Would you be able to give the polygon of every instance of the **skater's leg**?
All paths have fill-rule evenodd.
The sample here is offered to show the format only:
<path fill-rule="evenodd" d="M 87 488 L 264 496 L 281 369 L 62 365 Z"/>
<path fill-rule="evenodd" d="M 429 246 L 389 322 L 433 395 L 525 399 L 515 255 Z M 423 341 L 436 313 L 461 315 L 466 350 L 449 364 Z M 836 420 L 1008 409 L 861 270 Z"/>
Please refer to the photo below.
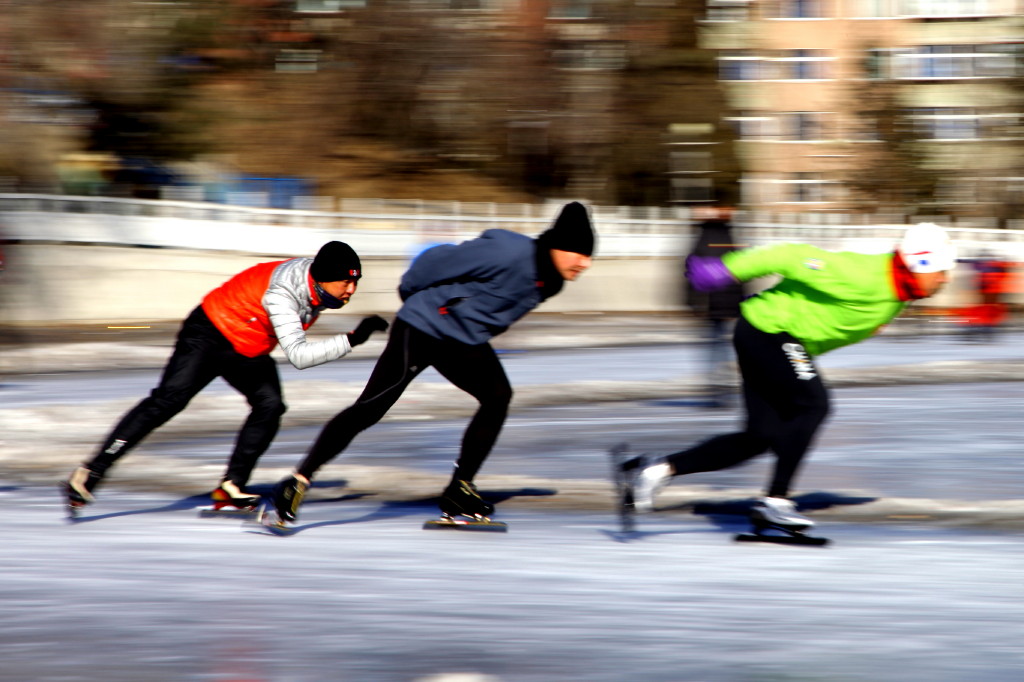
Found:
<path fill-rule="evenodd" d="M 356 435 L 379 421 L 395 403 L 413 379 L 430 364 L 424 358 L 435 340 L 398 319 L 394 323 L 386 346 L 379 358 L 364 390 L 355 403 L 331 419 L 324 427 L 304 459 L 296 469 L 297 474 L 308 480 L 325 464 L 342 452 Z"/>
<path fill-rule="evenodd" d="M 688 448 L 663 457 L 638 456 L 621 463 L 621 474 L 626 490 L 623 497 L 631 500 L 633 509 L 638 512 L 653 511 L 655 494 L 675 476 L 725 469 L 739 464 L 767 451 L 770 445 L 767 433 L 771 433 L 771 424 L 777 422 L 775 411 L 759 390 L 757 352 L 758 342 L 757 331 L 741 318 L 734 330 L 734 345 L 742 379 L 742 389 L 747 416 L 746 425 L 743 431 L 715 436 Z"/>
<path fill-rule="evenodd" d="M 99 448 L 96 455 L 85 466 L 101 478 L 113 463 L 123 456 L 149 434 L 184 409 L 194 396 L 220 374 L 218 357 L 231 345 L 211 324 L 199 307 L 185 321 L 179 334 L 174 351 L 164 371 L 158 386 L 120 420 Z"/>
<path fill-rule="evenodd" d="M 813 379 L 792 378 L 787 386 L 787 390 L 779 410 L 780 424 L 771 439 L 771 448 L 776 456 L 776 463 L 767 491 L 769 497 L 786 498 L 800 466 L 817 433 L 830 411 L 829 392 L 815 367 Z M 806 368 L 801 374 L 807 375 Z"/>
<path fill-rule="evenodd" d="M 442 493 L 440 507 L 445 514 L 485 517 L 493 513 L 494 506 L 480 497 L 473 480 L 493 447 L 504 424 L 512 396 L 512 389 L 498 357 L 489 343 L 473 346 L 448 342 L 439 349 L 434 360 L 434 367 L 454 385 L 473 396 L 480 405 L 464 432 L 459 454 L 450 482 Z"/>
<path fill-rule="evenodd" d="M 464 432 L 459 455 L 452 480 L 472 482 L 494 445 L 506 420 L 513 392 L 505 372 L 497 355 L 489 344 L 473 346 L 449 343 L 445 344 L 444 352 L 435 358 L 434 365 L 438 372 L 458 388 L 468 393 L 478 401 L 479 407 Z"/>
<path fill-rule="evenodd" d="M 797 471 L 817 431 L 829 413 L 829 395 L 817 366 L 798 340 L 786 333 L 767 334 L 756 329 L 742 318 L 738 323 L 735 337 L 737 354 L 744 382 L 744 394 L 748 415 L 746 432 L 774 453 L 777 459 L 767 491 L 769 497 L 786 498 Z"/>
<path fill-rule="evenodd" d="M 278 431 L 281 419 L 286 410 L 276 363 L 268 356 L 249 358 L 240 355 L 230 360 L 223 374 L 225 381 L 245 396 L 252 410 L 239 433 L 223 479 L 232 482 L 239 488 L 244 488 L 260 456 L 267 450 Z"/>
<path fill-rule="evenodd" d="M 776 454 L 776 462 L 767 493 L 770 497 L 785 498 L 801 462 L 829 411 L 828 393 L 817 367 L 798 341 L 787 333 L 769 334 L 759 331 L 742 318 L 737 325 L 735 336 L 737 357 L 742 375 L 747 422 L 744 432 L 714 439 L 670 458 L 675 474 L 721 469 L 738 464 L 769 449 Z"/>
<path fill-rule="evenodd" d="M 742 391 L 746 416 L 744 431 L 716 436 L 688 449 L 668 455 L 664 460 L 671 466 L 671 475 L 679 475 L 718 470 L 735 466 L 767 451 L 771 444 L 771 437 L 780 424 L 779 415 L 771 397 L 771 380 L 765 369 L 766 360 L 776 362 L 774 349 L 777 345 L 773 337 L 758 331 L 742 318 L 737 323 L 734 333 L 734 345 L 742 380 Z"/>

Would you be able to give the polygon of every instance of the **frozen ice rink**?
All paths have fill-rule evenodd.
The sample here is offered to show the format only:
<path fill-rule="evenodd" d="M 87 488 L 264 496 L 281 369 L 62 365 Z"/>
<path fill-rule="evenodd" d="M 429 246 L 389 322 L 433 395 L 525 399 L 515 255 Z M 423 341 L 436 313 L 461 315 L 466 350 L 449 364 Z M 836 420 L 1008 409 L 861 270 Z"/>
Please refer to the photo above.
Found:
<path fill-rule="evenodd" d="M 909 526 L 828 525 L 834 545 L 825 549 L 732 543 L 731 533 L 743 525 L 649 516 L 632 536 L 619 536 L 612 514 L 513 512 L 501 515 L 511 526 L 507 534 L 420 530 L 421 522 L 435 513 L 429 505 L 344 501 L 306 505 L 298 534 L 284 538 L 253 533 L 235 520 L 197 518 L 193 502 L 118 493 L 94 521 L 64 524 L 53 490 L 5 490 L 2 504 L 18 509 L 17 523 L 4 531 L 0 623 L 3 680 L 220 681 L 414 681 L 445 673 L 474 673 L 505 682 L 668 680 L 720 681 L 805 680 L 953 682 L 1022 679 L 1024 668 L 1019 629 L 1024 619 L 1020 577 L 1024 550 L 1020 535 Z"/>
<path fill-rule="evenodd" d="M 562 403 L 515 410 L 478 481 L 511 529 L 505 534 L 422 531 L 466 420 L 425 393 L 395 418 L 369 430 L 323 472 L 291 537 L 264 536 L 234 519 L 199 519 L 197 510 L 220 471 L 244 409 L 236 402 L 213 414 L 227 392 L 215 386 L 180 425 L 169 424 L 119 464 L 81 522 L 64 522 L 54 482 L 91 451 L 99 435 L 155 382 L 157 370 L 11 376 L 0 391 L 5 443 L 0 504 L 9 514 L 0 561 L 0 681 L 416 682 L 689 681 L 699 682 L 834 681 L 1008 682 L 1024 679 L 1022 572 L 1024 562 L 1023 383 L 948 383 L 835 389 L 835 409 L 797 483 L 797 498 L 834 544 L 821 548 L 734 543 L 733 534 L 746 528 L 742 508 L 764 483 L 769 460 L 678 480 L 659 497 L 660 512 L 640 518 L 636 533 L 621 534 L 611 504 L 605 450 L 623 439 L 638 449 L 666 452 L 738 425 L 736 409 L 708 410 L 688 395 L 588 402 L 589 379 L 653 381 L 688 377 L 700 370 L 698 348 L 666 346 L 509 354 L 505 363 L 514 385 L 526 395 L 549 383 L 564 392 Z M 973 357 L 1009 365 L 1024 358 L 1019 338 L 986 345 L 881 339 L 826 357 L 825 372 L 888 367 L 897 375 L 910 365 Z M 253 477 L 263 490 L 294 464 L 320 429 L 313 421 L 284 428 Z M 371 365 L 364 361 L 324 369 L 324 376 L 359 385 Z M 299 415 L 311 411 L 302 383 L 286 372 L 286 393 Z"/>

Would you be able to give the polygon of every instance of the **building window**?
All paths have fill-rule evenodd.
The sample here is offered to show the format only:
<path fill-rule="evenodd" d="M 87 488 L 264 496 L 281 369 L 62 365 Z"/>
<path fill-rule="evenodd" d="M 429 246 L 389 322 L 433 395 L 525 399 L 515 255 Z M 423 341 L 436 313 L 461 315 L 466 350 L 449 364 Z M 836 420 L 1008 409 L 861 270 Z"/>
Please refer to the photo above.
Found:
<path fill-rule="evenodd" d="M 779 115 L 781 139 L 792 141 L 819 141 L 826 138 L 825 120 L 827 115 L 821 112 L 784 112 Z"/>
<path fill-rule="evenodd" d="M 896 13 L 894 4 L 897 0 L 855 0 L 852 5 L 852 16 L 858 18 L 864 19 L 875 18 L 892 18 Z"/>
<path fill-rule="evenodd" d="M 980 137 L 977 117 L 971 109 L 949 107 L 947 108 L 922 108 L 914 109 L 911 115 L 918 138 L 924 140 L 955 140 L 976 139 Z"/>
<path fill-rule="evenodd" d="M 819 80 L 828 78 L 828 64 L 831 60 L 827 50 L 797 49 L 795 50 L 783 50 L 775 61 L 777 69 L 776 78 L 784 80 Z"/>
<path fill-rule="evenodd" d="M 674 151 L 669 154 L 670 162 L 670 172 L 677 173 L 708 173 L 712 171 L 711 160 L 711 154 L 708 152 L 688 152 Z"/>
<path fill-rule="evenodd" d="M 551 3 L 548 18 L 551 19 L 588 19 L 593 17 L 593 3 L 589 0 L 556 0 Z"/>
<path fill-rule="evenodd" d="M 893 61 L 896 50 L 892 48 L 869 48 L 865 52 L 862 64 L 863 68 L 863 77 L 871 80 L 887 80 L 893 77 Z"/>
<path fill-rule="evenodd" d="M 557 68 L 563 69 L 594 70 L 619 69 L 624 65 L 625 57 L 625 51 L 621 44 L 608 42 L 588 44 L 584 43 L 574 43 L 574 47 L 552 51 L 552 61 Z"/>
<path fill-rule="evenodd" d="M 1012 16 L 1015 12 L 1012 0 L 902 0 L 900 10 L 902 15 L 912 17 L 934 17 L 938 18 L 953 17 L 998 16 Z"/>
<path fill-rule="evenodd" d="M 706 21 L 715 22 L 746 21 L 752 18 L 751 0 L 708 0 L 705 18 Z"/>
<path fill-rule="evenodd" d="M 312 73 L 318 71 L 321 52 L 320 50 L 283 49 L 278 52 L 275 64 L 275 69 L 278 72 L 297 73 Z"/>
<path fill-rule="evenodd" d="M 726 50 L 721 53 L 718 61 L 719 65 L 719 79 L 725 81 L 747 81 L 760 80 L 763 75 L 763 60 L 751 51 L 745 50 Z"/>
<path fill-rule="evenodd" d="M 905 79 L 951 79 L 974 78 L 1000 78 L 1013 77 L 1019 73 L 1019 55 L 1018 46 L 1014 44 L 999 44 L 995 45 L 924 45 L 899 54 L 895 70 L 898 77 Z"/>
<path fill-rule="evenodd" d="M 712 199 L 712 181 L 706 178 L 686 177 L 675 177 L 671 179 L 671 191 L 672 201 L 678 203 L 688 203 L 707 202 Z"/>
<path fill-rule="evenodd" d="M 730 117 L 726 119 L 734 128 L 737 138 L 742 141 L 759 141 L 775 139 L 777 135 L 777 122 L 775 118 L 763 112 L 745 111 L 736 116 Z"/>
<path fill-rule="evenodd" d="M 1001 139 L 1005 140 L 1020 139 L 1018 134 L 1020 115 L 1014 112 L 994 110 L 979 110 L 971 108 L 946 107 L 948 108 L 920 108 L 911 110 L 910 115 L 915 125 L 915 130 L 919 139 L 928 140 L 954 140 Z"/>
<path fill-rule="evenodd" d="M 335 13 L 346 9 L 366 7 L 366 0 L 297 0 L 296 5 L 296 12 L 305 13 Z"/>
<path fill-rule="evenodd" d="M 810 172 L 797 172 L 789 174 L 788 178 L 783 181 L 784 191 L 783 190 L 784 201 L 795 203 L 822 203 L 828 201 L 828 183 L 823 179 L 822 174 Z"/>
<path fill-rule="evenodd" d="M 778 18 L 818 18 L 824 16 L 822 6 L 822 0 L 780 0 Z"/>

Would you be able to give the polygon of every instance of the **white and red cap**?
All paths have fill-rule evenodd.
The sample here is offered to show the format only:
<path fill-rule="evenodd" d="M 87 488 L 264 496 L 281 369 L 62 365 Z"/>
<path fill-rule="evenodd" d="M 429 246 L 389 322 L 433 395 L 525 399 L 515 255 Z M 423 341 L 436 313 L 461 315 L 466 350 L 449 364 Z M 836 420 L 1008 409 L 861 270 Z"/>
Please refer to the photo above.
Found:
<path fill-rule="evenodd" d="M 913 273 L 932 273 L 952 270 L 956 263 L 956 250 L 946 231 L 941 227 L 933 223 L 919 223 L 908 228 L 897 248 L 908 268 Z"/>

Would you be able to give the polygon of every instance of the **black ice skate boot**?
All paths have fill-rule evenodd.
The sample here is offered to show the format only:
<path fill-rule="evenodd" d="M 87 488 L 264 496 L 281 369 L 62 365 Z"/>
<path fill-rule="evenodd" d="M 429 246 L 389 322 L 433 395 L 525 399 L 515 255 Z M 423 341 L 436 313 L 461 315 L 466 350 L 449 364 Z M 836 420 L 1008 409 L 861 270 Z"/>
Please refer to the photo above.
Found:
<path fill-rule="evenodd" d="M 101 475 L 84 465 L 75 469 L 66 481 L 62 482 L 60 486 L 70 515 L 73 519 L 81 508 L 96 501 L 91 492 L 101 480 Z"/>
<path fill-rule="evenodd" d="M 304 496 L 310 485 L 308 479 L 298 474 L 293 474 L 280 482 L 275 488 L 273 495 L 273 503 L 278 516 L 279 522 L 294 522 L 297 517 L 297 513 Z"/>
<path fill-rule="evenodd" d="M 250 511 L 256 508 L 259 504 L 261 500 L 261 496 L 243 492 L 236 484 L 229 480 L 224 480 L 211 494 L 214 510 L 220 510 L 228 507 L 232 507 L 242 510 Z"/>
<path fill-rule="evenodd" d="M 446 515 L 454 517 L 459 515 L 474 518 L 487 518 L 494 512 L 494 506 L 483 500 L 478 493 L 476 487 L 472 482 L 460 480 L 453 480 L 443 492 L 439 504 L 441 511 Z"/>

